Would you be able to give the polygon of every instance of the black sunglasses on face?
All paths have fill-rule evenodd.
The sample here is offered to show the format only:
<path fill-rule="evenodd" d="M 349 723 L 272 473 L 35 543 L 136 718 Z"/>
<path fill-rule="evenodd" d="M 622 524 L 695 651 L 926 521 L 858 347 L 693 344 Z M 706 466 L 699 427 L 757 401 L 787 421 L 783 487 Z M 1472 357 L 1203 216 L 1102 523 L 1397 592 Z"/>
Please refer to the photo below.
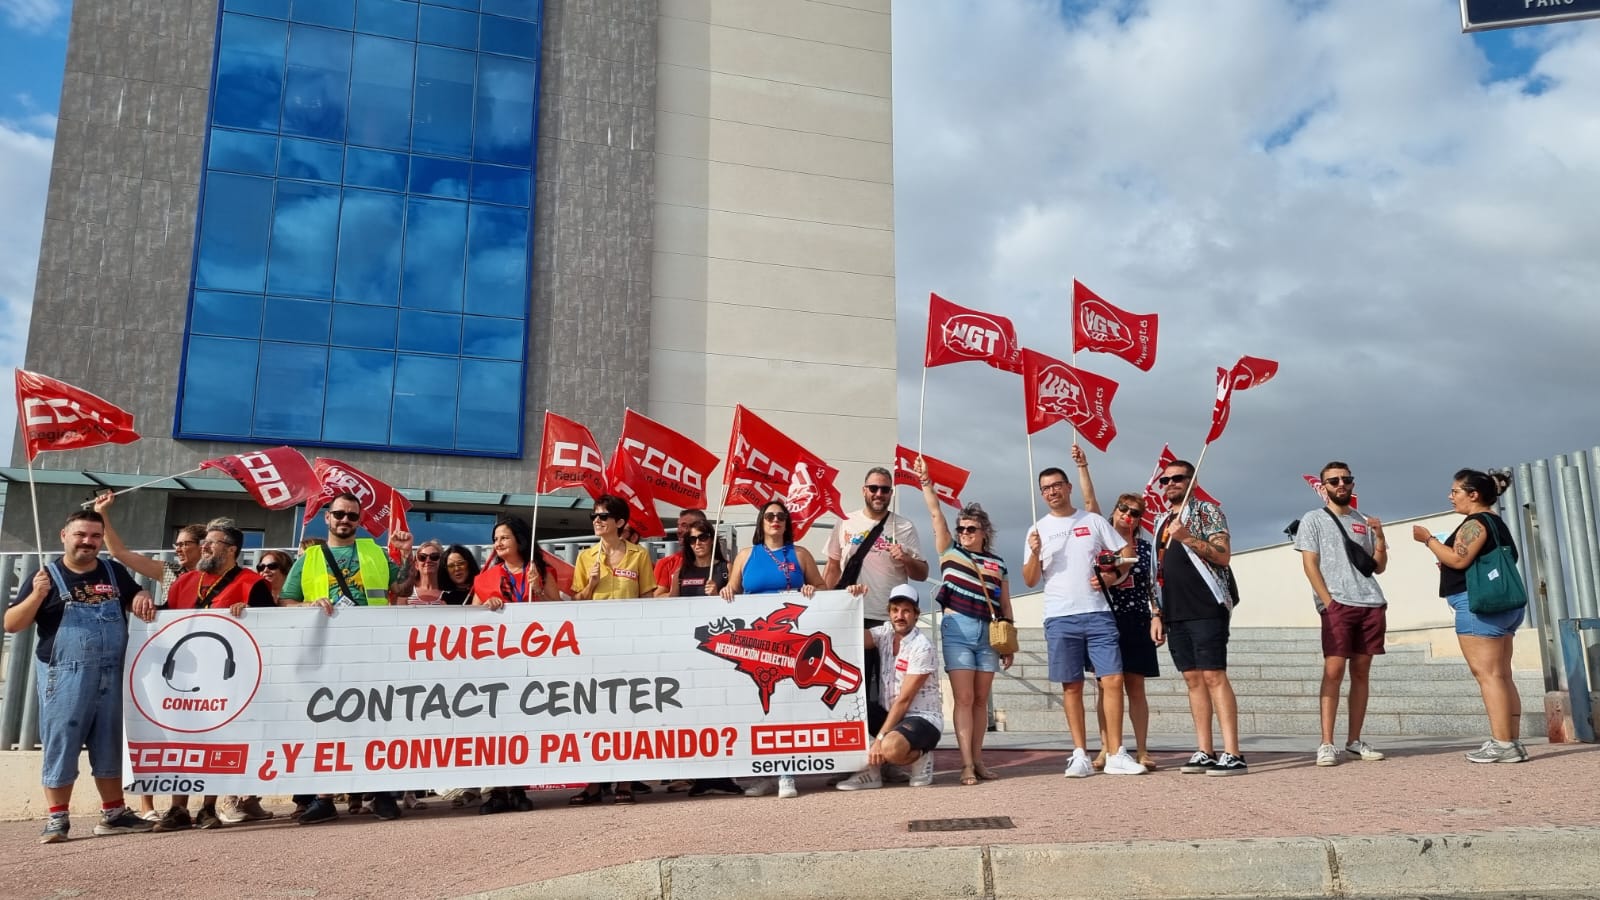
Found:
<path fill-rule="evenodd" d="M 258 564 L 255 568 L 258 573 L 276 572 L 280 571 L 280 567 L 277 563 L 267 562 Z"/>
<path fill-rule="evenodd" d="M 595 513 L 590 516 L 592 522 L 609 521 L 613 519 L 612 515 L 605 513 Z"/>
<path fill-rule="evenodd" d="M 1351 476 L 1334 476 L 1323 479 L 1324 484 L 1329 486 L 1354 485 L 1355 479 Z"/>
<path fill-rule="evenodd" d="M 788 513 L 777 511 L 769 511 L 763 514 L 763 519 L 768 522 L 781 522 L 788 519 Z"/>
<path fill-rule="evenodd" d="M 1119 512 L 1138 517 L 1142 517 L 1144 513 L 1143 508 L 1135 508 L 1122 504 L 1118 504 L 1116 508 Z"/>
<path fill-rule="evenodd" d="M 428 562 L 437 562 L 442 558 L 440 554 L 436 553 L 419 553 L 417 557 L 419 561 Z"/>
<path fill-rule="evenodd" d="M 955 529 L 957 533 L 963 535 L 979 533 L 982 530 L 979 526 L 969 525 L 958 525 Z"/>
<path fill-rule="evenodd" d="M 706 542 L 712 540 L 712 535 L 704 533 L 700 533 L 698 534 L 693 534 L 688 536 L 687 540 L 692 543 Z"/>
<path fill-rule="evenodd" d="M 339 510 L 328 510 L 327 515 L 336 521 L 352 521 L 359 520 L 362 513 Z"/>
<path fill-rule="evenodd" d="M 864 485 L 864 489 L 874 494 L 888 494 L 892 492 L 893 486 L 870 485 Z"/>
<path fill-rule="evenodd" d="M 1187 474 L 1178 474 L 1169 476 L 1162 476 L 1157 482 L 1164 487 L 1170 483 L 1182 483 L 1188 480 L 1190 476 Z"/>

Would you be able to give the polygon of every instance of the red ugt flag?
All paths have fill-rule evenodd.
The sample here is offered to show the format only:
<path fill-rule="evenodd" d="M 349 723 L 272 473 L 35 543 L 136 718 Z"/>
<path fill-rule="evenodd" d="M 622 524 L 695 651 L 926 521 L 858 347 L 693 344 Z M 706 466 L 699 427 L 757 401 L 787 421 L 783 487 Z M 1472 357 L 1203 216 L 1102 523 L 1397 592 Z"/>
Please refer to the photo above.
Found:
<path fill-rule="evenodd" d="M 1178 460 L 1168 445 L 1164 445 L 1152 475 L 1144 490 L 1144 514 L 1141 520 L 1141 525 L 1144 530 L 1153 533 L 1155 523 L 1158 515 L 1169 508 L 1158 481 L 1165 469 Z M 1214 497 L 1197 484 L 1193 486 L 1192 495 L 1195 499 L 1213 503 L 1217 503 Z"/>
<path fill-rule="evenodd" d="M 28 461 L 35 459 L 40 452 L 82 449 L 107 443 L 126 444 L 139 440 L 132 414 L 89 392 L 53 378 L 17 368 L 15 372 L 15 387 L 19 420 Z"/>
<path fill-rule="evenodd" d="M 1021 373 L 1020 349 L 1013 323 L 1007 318 L 965 308 L 946 300 L 934 293 L 930 293 L 930 306 L 925 357 L 925 367 L 972 361 L 982 361 L 995 368 L 1015 373 Z"/>
<path fill-rule="evenodd" d="M 952 464 L 938 460 L 926 454 L 921 454 L 927 468 L 928 475 L 941 502 L 959 510 L 962 506 L 960 495 L 970 475 L 969 471 Z M 921 490 L 921 483 L 913 467 L 915 461 L 919 454 L 913 450 L 897 444 L 894 484 L 909 486 Z"/>
<path fill-rule="evenodd" d="M 1158 314 L 1131 314 L 1107 302 L 1074 279 L 1074 326 L 1073 349 L 1112 354 L 1122 358 L 1144 371 L 1148 371 L 1155 362 L 1158 332 Z"/>
<path fill-rule="evenodd" d="M 620 443 L 645 472 L 645 483 L 657 499 L 687 508 L 697 508 L 706 506 L 705 486 L 709 476 L 720 461 L 713 453 L 687 437 L 628 408 L 625 413 Z"/>
<path fill-rule="evenodd" d="M 1211 427 L 1205 442 L 1209 444 L 1218 438 L 1223 432 L 1231 415 L 1231 396 L 1233 392 L 1246 390 L 1270 380 L 1278 371 L 1278 362 L 1249 356 L 1244 356 L 1229 370 L 1217 368 L 1217 389 Z"/>
<path fill-rule="evenodd" d="M 406 509 L 409 504 L 401 505 L 401 496 L 391 487 L 390 518 L 389 528 L 391 536 L 391 542 L 388 548 L 388 555 L 397 565 L 404 563 L 404 555 L 399 547 L 392 542 L 392 534 L 402 532 L 411 533 L 406 515 Z"/>
<path fill-rule="evenodd" d="M 605 471 L 602 465 L 603 458 L 596 441 L 588 428 L 574 421 L 547 411 L 544 418 L 543 439 L 536 490 L 543 492 L 572 487 L 583 487 L 596 500 L 606 492 Z"/>
<path fill-rule="evenodd" d="M 389 528 L 395 504 L 409 510 L 410 502 L 390 485 L 361 471 L 355 467 L 335 459 L 319 457 L 312 462 L 313 471 L 320 485 L 319 491 L 309 499 L 303 521 L 308 522 L 338 494 L 347 492 L 357 497 L 362 507 L 361 526 L 374 536 L 382 536 Z"/>
<path fill-rule="evenodd" d="M 202 461 L 201 468 L 217 469 L 232 477 L 248 490 L 259 505 L 270 510 L 280 510 L 292 507 L 310 499 L 320 488 L 318 476 L 300 452 L 286 445 L 273 448 Z"/>
<path fill-rule="evenodd" d="M 730 505 L 760 506 L 784 490 L 783 498 L 795 524 L 795 538 L 799 538 L 811 523 L 829 510 L 843 516 L 841 497 L 834 484 L 839 471 L 739 404 L 736 409 L 725 466 L 726 502 Z"/>
<path fill-rule="evenodd" d="M 1072 366 L 1027 348 L 1021 350 L 1023 365 L 1023 379 L 1027 409 L 1027 432 L 1032 434 L 1061 421 L 1068 421 L 1093 446 L 1104 451 L 1117 434 L 1110 408 L 1118 386 L 1116 382 Z"/>
<path fill-rule="evenodd" d="M 620 439 L 606 471 L 606 479 L 609 492 L 625 500 L 629 507 L 629 522 L 642 539 L 663 536 L 667 533 L 655 507 L 655 501 L 650 488 L 651 480 L 645 471 L 625 449 Z"/>

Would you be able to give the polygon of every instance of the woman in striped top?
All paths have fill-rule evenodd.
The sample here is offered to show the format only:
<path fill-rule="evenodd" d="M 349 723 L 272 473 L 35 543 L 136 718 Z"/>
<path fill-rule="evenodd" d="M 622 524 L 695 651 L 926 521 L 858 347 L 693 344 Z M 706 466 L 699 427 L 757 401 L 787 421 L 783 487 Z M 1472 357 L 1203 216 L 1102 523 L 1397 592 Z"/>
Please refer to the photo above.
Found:
<path fill-rule="evenodd" d="M 936 548 L 940 555 L 941 584 L 935 597 L 945 613 L 940 629 L 942 654 L 954 697 L 953 715 L 962 761 L 961 783 L 967 785 L 999 777 L 981 761 L 982 744 L 986 733 L 988 700 L 996 671 L 1012 666 L 1012 655 L 998 656 L 990 645 L 990 623 L 995 619 L 1012 620 L 1012 611 L 1005 562 L 991 551 L 995 531 L 988 515 L 979 504 L 968 504 L 959 511 L 954 540 L 924 462 L 919 456 L 914 464 L 933 525 Z"/>

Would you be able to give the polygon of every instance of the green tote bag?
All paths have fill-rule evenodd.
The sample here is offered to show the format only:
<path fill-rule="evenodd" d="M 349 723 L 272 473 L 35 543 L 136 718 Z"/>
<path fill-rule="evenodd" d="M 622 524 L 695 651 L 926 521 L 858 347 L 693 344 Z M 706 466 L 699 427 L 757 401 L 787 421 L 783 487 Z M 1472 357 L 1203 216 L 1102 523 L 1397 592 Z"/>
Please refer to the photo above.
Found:
<path fill-rule="evenodd" d="M 1514 548 L 1499 542 L 1497 526 L 1485 516 L 1482 520 L 1493 548 L 1484 550 L 1470 565 L 1466 573 L 1466 580 L 1469 608 L 1472 613 L 1482 615 L 1505 612 L 1525 607 L 1527 603 L 1526 587 L 1516 563 L 1517 557 Z"/>

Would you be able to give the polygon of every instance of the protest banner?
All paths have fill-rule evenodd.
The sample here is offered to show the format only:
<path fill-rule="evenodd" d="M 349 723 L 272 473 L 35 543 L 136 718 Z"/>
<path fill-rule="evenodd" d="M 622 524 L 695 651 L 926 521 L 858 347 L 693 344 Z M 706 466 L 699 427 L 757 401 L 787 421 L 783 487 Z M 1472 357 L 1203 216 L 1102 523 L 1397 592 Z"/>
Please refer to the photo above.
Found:
<path fill-rule="evenodd" d="M 798 593 L 637 601 L 510 603 L 500 613 L 472 607 L 379 607 L 339 609 L 333 617 L 297 609 L 250 609 L 242 619 L 214 611 L 161 612 L 151 624 L 131 619 L 125 667 L 126 790 L 136 793 L 300 793 L 404 790 L 423 785 L 541 784 L 851 772 L 865 765 L 867 746 L 862 668 L 861 601 L 840 590 L 802 599 Z"/>

